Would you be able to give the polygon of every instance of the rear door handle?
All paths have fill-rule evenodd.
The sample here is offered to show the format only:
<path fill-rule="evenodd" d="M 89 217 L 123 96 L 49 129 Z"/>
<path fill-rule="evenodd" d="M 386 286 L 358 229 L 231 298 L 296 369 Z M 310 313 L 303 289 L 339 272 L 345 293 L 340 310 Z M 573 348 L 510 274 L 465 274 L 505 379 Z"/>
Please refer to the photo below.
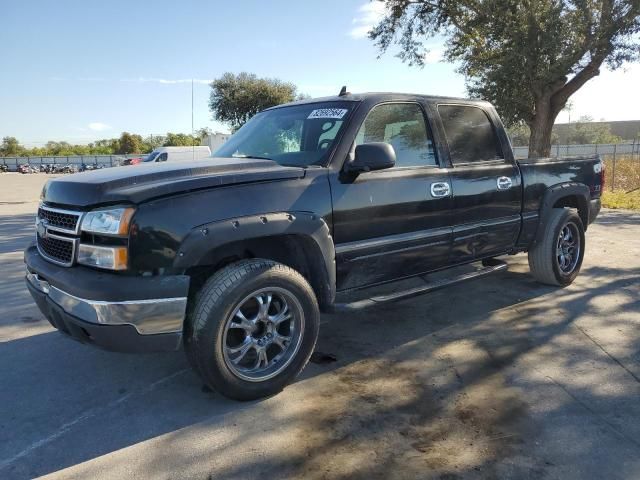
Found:
<path fill-rule="evenodd" d="M 497 189 L 500 190 L 507 190 L 511 188 L 513 184 L 511 178 L 504 176 L 502 176 L 497 179 Z"/>
<path fill-rule="evenodd" d="M 437 197 L 435 198 L 450 196 L 451 190 L 449 183 L 445 182 L 437 182 L 431 184 L 430 190 L 432 197 Z"/>

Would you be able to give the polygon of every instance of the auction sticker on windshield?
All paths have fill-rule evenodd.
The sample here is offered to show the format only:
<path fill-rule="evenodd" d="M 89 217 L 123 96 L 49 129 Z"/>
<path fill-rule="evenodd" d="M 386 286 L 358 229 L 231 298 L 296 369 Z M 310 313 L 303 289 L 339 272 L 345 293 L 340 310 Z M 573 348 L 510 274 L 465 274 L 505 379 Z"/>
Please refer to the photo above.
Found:
<path fill-rule="evenodd" d="M 324 109 L 316 109 L 311 112 L 307 118 L 310 119 L 342 119 L 349 109 L 329 108 Z"/>

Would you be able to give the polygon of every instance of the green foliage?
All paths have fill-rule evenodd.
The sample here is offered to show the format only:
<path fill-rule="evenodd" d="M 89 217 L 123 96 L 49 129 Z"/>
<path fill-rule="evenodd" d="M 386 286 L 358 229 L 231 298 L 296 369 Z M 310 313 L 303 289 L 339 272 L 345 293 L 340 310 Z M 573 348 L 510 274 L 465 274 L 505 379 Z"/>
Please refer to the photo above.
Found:
<path fill-rule="evenodd" d="M 593 118 L 586 116 L 580 118 L 577 123 L 569 125 L 570 130 L 567 138 L 569 144 L 603 144 L 618 143 L 622 141 L 621 137 L 612 134 L 608 125 L 601 123 L 593 123 Z"/>
<path fill-rule="evenodd" d="M 148 153 L 157 148 L 163 146 L 166 137 L 157 135 L 151 135 L 144 138 L 142 144 L 141 153 Z"/>
<path fill-rule="evenodd" d="M 487 0 L 383 0 L 386 6 L 386 15 L 369 35 L 383 53 L 394 43 L 400 46 L 399 57 L 411 65 L 425 65 L 426 40 L 439 35 L 446 39 L 446 58 L 459 64 L 459 71 L 466 76 L 468 93 L 493 102 L 507 124 L 514 125 L 523 122 L 532 129 L 530 151 L 548 154 L 551 138 L 551 128 L 557 115 L 565 106 L 569 98 L 590 79 L 598 75 L 603 63 L 613 70 L 626 62 L 638 60 L 640 52 L 637 34 L 640 30 L 640 2 L 636 0 L 613 0 L 600 2 L 579 0 Z"/>
<path fill-rule="evenodd" d="M 143 141 L 141 136 L 136 134 L 132 134 L 127 132 L 123 132 L 119 140 L 118 144 L 118 148 L 115 152 L 121 154 L 137 153 L 141 153 Z"/>
<path fill-rule="evenodd" d="M 23 148 L 15 137 L 10 137 L 8 136 L 3 138 L 2 143 L 0 146 L 0 156 L 16 156 L 20 155 Z"/>
<path fill-rule="evenodd" d="M 622 190 L 617 190 L 612 192 L 610 191 L 603 192 L 602 199 L 602 205 L 606 208 L 640 210 L 640 189 L 632 192 L 626 192 Z"/>
<path fill-rule="evenodd" d="M 199 137 L 209 130 L 205 128 L 198 131 L 198 135 L 179 134 L 169 133 L 163 136 L 152 135 L 143 139 L 141 135 L 123 132 L 119 138 L 97 140 L 86 145 L 76 145 L 63 141 L 50 141 L 41 147 L 26 148 L 14 137 L 4 137 L 0 146 L 0 157 L 7 156 L 58 156 L 91 155 L 140 154 L 148 153 L 159 146 L 183 146 L 200 145 L 201 137 Z"/>
<path fill-rule="evenodd" d="M 212 130 L 207 127 L 203 127 L 203 128 L 198 129 L 195 133 L 194 137 L 196 138 L 198 142 L 197 144 L 200 144 L 208 135 L 212 134 Z"/>
<path fill-rule="evenodd" d="M 212 82 L 209 107 L 216 119 L 229 125 L 233 131 L 237 130 L 253 116 L 257 113 L 267 108 L 284 103 L 290 102 L 298 98 L 296 85 L 276 79 L 259 78 L 254 74 L 243 72 L 236 75 L 232 73 L 226 73 Z"/>
<path fill-rule="evenodd" d="M 191 146 L 200 144 L 200 139 L 195 137 L 191 135 L 179 133 L 180 134 L 168 133 L 162 146 Z"/>

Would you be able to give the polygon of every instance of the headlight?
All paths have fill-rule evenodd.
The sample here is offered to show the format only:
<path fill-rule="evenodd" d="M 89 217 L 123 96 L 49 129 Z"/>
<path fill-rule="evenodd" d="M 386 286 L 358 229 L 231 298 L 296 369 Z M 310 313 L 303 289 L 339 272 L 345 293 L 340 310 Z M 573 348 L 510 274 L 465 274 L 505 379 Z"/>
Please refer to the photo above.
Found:
<path fill-rule="evenodd" d="M 108 247 L 85 244 L 80 244 L 79 247 L 77 261 L 81 264 L 114 270 L 124 270 L 127 268 L 128 256 L 126 247 Z"/>
<path fill-rule="evenodd" d="M 135 210 L 132 208 L 116 208 L 91 211 L 84 215 L 81 229 L 85 232 L 98 234 L 115 235 L 127 235 L 131 219 Z"/>

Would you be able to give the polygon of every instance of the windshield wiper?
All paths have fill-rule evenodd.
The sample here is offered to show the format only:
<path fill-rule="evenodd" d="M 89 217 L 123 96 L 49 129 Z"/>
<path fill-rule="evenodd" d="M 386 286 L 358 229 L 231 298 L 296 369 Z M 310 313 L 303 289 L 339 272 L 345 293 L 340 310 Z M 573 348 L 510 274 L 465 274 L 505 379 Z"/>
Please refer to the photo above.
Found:
<path fill-rule="evenodd" d="M 255 159 L 272 160 L 272 158 L 260 156 L 252 155 L 232 155 L 233 158 L 242 158 Z"/>

